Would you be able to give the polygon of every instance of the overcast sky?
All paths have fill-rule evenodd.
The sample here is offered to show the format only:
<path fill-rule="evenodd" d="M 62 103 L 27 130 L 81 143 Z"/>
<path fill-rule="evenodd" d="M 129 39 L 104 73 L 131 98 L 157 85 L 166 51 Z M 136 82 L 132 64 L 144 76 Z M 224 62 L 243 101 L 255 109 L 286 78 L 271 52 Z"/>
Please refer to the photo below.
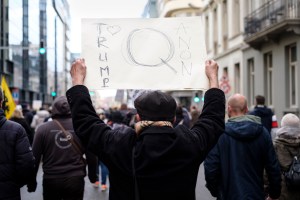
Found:
<path fill-rule="evenodd" d="M 70 6 L 71 16 L 71 52 L 77 53 L 81 53 L 81 18 L 140 18 L 144 10 L 145 5 L 147 4 L 147 0 L 83 0 L 68 0 Z"/>

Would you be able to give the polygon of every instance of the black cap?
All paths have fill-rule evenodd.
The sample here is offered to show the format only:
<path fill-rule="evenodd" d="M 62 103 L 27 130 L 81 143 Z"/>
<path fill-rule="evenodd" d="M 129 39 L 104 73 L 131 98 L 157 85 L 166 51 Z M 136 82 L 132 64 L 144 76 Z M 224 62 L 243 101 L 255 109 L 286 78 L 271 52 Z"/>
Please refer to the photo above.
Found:
<path fill-rule="evenodd" d="M 144 93 L 134 100 L 134 105 L 137 110 L 137 114 L 138 113 L 142 120 L 161 121 L 173 121 L 175 114 L 177 105 L 175 99 L 171 96 L 167 94 L 160 91 L 150 91 L 152 92 L 148 92 Z"/>

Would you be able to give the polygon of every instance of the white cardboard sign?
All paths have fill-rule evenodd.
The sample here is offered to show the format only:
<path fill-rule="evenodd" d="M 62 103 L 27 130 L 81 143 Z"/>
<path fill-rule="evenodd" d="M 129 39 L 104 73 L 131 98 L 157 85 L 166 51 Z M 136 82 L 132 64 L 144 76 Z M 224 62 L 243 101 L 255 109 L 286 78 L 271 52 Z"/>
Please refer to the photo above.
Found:
<path fill-rule="evenodd" d="M 193 89 L 208 89 L 208 81 L 205 72 L 206 49 L 205 44 L 203 27 L 201 17 L 189 17 L 187 18 L 163 18 L 141 19 L 82 19 L 82 57 L 85 58 L 87 69 L 87 75 L 85 80 L 85 84 L 90 90 L 105 89 L 131 89 L 170 90 Z"/>

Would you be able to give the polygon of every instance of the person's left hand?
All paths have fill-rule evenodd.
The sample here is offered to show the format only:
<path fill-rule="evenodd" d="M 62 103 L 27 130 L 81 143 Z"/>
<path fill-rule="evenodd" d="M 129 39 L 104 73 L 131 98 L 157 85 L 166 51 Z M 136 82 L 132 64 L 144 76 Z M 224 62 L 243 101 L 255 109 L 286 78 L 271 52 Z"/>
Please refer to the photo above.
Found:
<path fill-rule="evenodd" d="M 85 77 L 86 77 L 86 67 L 84 58 L 80 59 L 76 59 L 72 64 L 70 72 L 72 78 L 72 82 L 73 86 L 78 85 L 83 85 Z"/>

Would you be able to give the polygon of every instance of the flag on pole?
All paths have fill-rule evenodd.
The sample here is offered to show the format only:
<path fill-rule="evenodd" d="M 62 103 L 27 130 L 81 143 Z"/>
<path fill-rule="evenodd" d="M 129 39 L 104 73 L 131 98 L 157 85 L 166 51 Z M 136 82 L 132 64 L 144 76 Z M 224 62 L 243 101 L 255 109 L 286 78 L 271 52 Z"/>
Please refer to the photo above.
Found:
<path fill-rule="evenodd" d="M 9 119 L 14 111 L 16 107 L 15 103 L 10 90 L 6 81 L 4 77 L 2 77 L 1 85 L 3 92 L 3 101 L 2 108 L 4 111 L 6 118 Z"/>

